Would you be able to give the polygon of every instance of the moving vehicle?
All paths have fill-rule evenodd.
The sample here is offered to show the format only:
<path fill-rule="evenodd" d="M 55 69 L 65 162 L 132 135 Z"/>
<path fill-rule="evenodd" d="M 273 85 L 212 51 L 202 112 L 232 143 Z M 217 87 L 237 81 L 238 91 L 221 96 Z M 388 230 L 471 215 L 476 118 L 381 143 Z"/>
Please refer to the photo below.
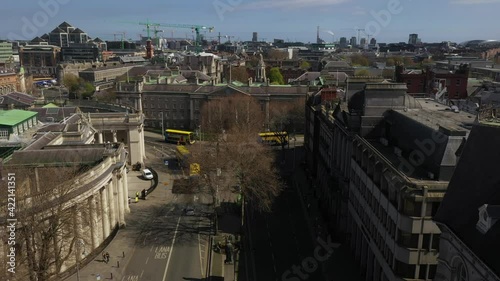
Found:
<path fill-rule="evenodd" d="M 177 130 L 171 129 L 167 129 L 164 133 L 165 141 L 168 142 L 176 143 L 180 145 L 193 144 L 195 143 L 195 136 L 194 132 L 188 131 Z"/>
<path fill-rule="evenodd" d="M 259 133 L 259 140 L 260 142 L 272 145 L 284 145 L 288 144 L 289 140 L 289 136 L 288 133 L 283 131 L 284 132 L 265 132 Z"/>
<path fill-rule="evenodd" d="M 148 169 L 143 169 L 141 173 L 143 178 L 149 180 L 153 179 L 153 175 L 151 171 Z"/>

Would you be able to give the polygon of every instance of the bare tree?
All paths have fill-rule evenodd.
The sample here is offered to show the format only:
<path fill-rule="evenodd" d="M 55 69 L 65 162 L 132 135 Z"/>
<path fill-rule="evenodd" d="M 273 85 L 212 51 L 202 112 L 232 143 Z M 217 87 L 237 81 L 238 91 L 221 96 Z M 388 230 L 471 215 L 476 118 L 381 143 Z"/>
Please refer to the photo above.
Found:
<path fill-rule="evenodd" d="M 5 170 L 16 175 L 17 227 L 18 236 L 16 242 L 18 266 L 15 276 L 19 280 L 44 281 L 59 275 L 63 271 L 73 264 L 78 252 L 79 244 L 85 243 L 89 245 L 91 241 L 86 241 L 75 225 L 75 221 L 79 220 L 83 222 L 89 217 L 85 210 L 77 205 L 70 206 L 70 200 L 74 195 L 74 186 L 71 181 L 79 172 L 80 168 L 76 166 L 62 167 L 32 167 L 6 166 Z"/>
<path fill-rule="evenodd" d="M 193 146 L 193 160 L 200 164 L 200 170 L 209 192 L 216 201 L 218 196 L 237 191 L 244 199 L 252 200 L 256 208 L 268 211 L 270 210 L 274 199 L 280 192 L 282 185 L 274 163 L 274 157 L 271 149 L 258 141 L 258 134 L 264 126 L 265 117 L 259 104 L 252 97 L 241 95 L 237 96 L 215 99 L 206 103 L 202 109 L 202 125 L 208 140 L 201 146 Z"/>
<path fill-rule="evenodd" d="M 296 132 L 303 132 L 305 124 L 305 97 L 303 98 L 299 98 L 292 101 L 285 101 L 272 103 L 270 107 L 270 117 L 268 127 L 269 131 L 276 133 L 276 137 L 280 139 L 280 143 L 282 147 L 283 153 L 288 140 L 288 136 L 295 137 Z M 289 136 L 280 133 L 282 132 L 287 132 Z"/>

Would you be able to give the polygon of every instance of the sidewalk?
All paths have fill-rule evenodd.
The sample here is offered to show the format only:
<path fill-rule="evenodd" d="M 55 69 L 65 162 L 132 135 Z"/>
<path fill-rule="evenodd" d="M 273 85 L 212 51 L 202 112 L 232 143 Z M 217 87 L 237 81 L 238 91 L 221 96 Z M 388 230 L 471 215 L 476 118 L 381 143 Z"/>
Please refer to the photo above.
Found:
<path fill-rule="evenodd" d="M 213 246 L 220 242 L 224 247 L 227 240 L 231 241 L 234 249 L 233 254 L 232 263 L 225 263 L 226 257 L 225 248 L 223 247 L 221 251 L 215 251 L 212 245 L 212 260 L 210 276 L 211 276 L 211 281 L 225 280 L 223 281 L 237 281 L 241 271 L 240 260 L 240 248 L 241 243 L 240 230 L 241 218 L 239 214 L 233 213 L 225 213 L 219 215 L 219 231 L 217 235 L 213 237 Z"/>
<path fill-rule="evenodd" d="M 150 181 L 142 180 L 138 171 L 130 171 L 127 175 L 129 196 L 131 200 L 130 206 L 131 212 L 125 215 L 126 226 L 118 230 L 115 236 L 108 245 L 103 248 L 96 250 L 96 257 L 92 259 L 81 268 L 78 273 L 74 274 L 63 280 L 70 281 L 118 280 L 122 280 L 124 274 L 124 270 L 129 262 L 134 253 L 137 233 L 139 225 L 134 223 L 144 219 L 148 216 L 148 209 L 153 206 L 160 206 L 165 204 L 165 200 L 172 198 L 171 190 L 172 182 L 169 175 L 162 172 L 158 172 L 159 180 L 158 186 L 152 193 L 147 195 L 147 200 L 140 199 L 138 203 L 135 203 L 135 193 L 150 188 Z M 104 262 L 101 255 L 102 251 L 110 253 L 110 260 L 108 264 Z"/>

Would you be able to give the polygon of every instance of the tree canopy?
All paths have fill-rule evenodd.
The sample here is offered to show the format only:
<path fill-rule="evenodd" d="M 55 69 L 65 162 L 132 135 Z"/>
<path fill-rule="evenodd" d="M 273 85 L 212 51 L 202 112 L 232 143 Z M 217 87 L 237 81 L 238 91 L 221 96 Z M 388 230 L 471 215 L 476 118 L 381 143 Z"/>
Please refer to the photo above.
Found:
<path fill-rule="evenodd" d="M 285 83 L 284 79 L 279 68 L 277 67 L 272 67 L 269 72 L 268 77 L 269 78 L 271 83 L 275 83 L 279 85 L 284 85 Z"/>
<path fill-rule="evenodd" d="M 270 211 L 274 198 L 281 192 L 282 185 L 276 168 L 274 155 L 269 147 L 258 142 L 258 133 L 262 131 L 265 119 L 260 104 L 251 97 L 241 95 L 211 100 L 204 104 L 202 111 L 201 120 L 204 133 L 211 136 L 203 144 L 192 146 L 193 161 L 200 164 L 200 172 L 206 184 L 208 193 L 214 197 L 235 193 L 239 193 L 246 200 L 252 201 L 255 208 L 266 211 Z M 235 192 L 234 186 L 239 187 Z"/>
<path fill-rule="evenodd" d="M 68 89 L 70 97 L 74 98 L 83 99 L 87 98 L 92 97 L 95 91 L 95 87 L 91 83 L 86 81 L 82 78 L 76 76 L 72 74 L 66 74 L 63 79 L 62 84 Z"/>

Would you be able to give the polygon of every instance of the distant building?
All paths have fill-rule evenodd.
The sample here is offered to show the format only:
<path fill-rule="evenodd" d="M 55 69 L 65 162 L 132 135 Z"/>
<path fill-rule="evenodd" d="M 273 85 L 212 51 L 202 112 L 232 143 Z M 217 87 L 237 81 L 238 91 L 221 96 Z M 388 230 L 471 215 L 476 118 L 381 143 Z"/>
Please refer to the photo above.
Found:
<path fill-rule="evenodd" d="M 352 47 L 356 47 L 357 45 L 357 39 L 354 35 L 353 38 L 352 36 L 349 43 Z"/>
<path fill-rule="evenodd" d="M 27 45 L 20 48 L 19 52 L 20 58 L 20 62 L 21 66 L 25 68 L 26 73 L 34 76 L 32 77 L 56 77 L 57 73 L 57 66 L 60 61 L 60 56 L 61 48 L 57 46 L 49 45 Z"/>
<path fill-rule="evenodd" d="M 409 37 L 408 44 L 415 45 L 417 45 L 419 42 L 418 34 L 410 34 Z"/>
<path fill-rule="evenodd" d="M 449 71 L 435 68 L 435 69 L 428 68 L 425 71 L 415 70 L 404 71 L 403 66 L 397 66 L 395 74 L 396 81 L 400 83 L 406 83 L 410 94 L 424 93 L 432 97 L 442 94 L 442 98 L 445 98 L 449 100 L 458 99 L 465 99 L 468 97 L 467 88 L 469 74 L 468 65 L 462 65 L 461 68 L 453 71 Z"/>
<path fill-rule="evenodd" d="M 2 95 L 10 93 L 18 90 L 19 81 L 18 76 L 13 70 L 0 70 L 0 94 Z M 20 86 L 19 89 L 20 91 Z"/>
<path fill-rule="evenodd" d="M 377 42 L 375 38 L 371 38 L 370 43 L 370 45 L 376 45 Z"/>
<path fill-rule="evenodd" d="M 13 50 L 12 43 L 8 42 L 0 42 L 0 66 L 4 65 L 8 63 L 12 63 L 13 61 Z"/>
<path fill-rule="evenodd" d="M 361 38 L 360 41 L 360 46 L 363 47 L 365 46 L 367 42 L 366 38 Z"/>
<path fill-rule="evenodd" d="M 35 112 L 21 110 L 15 109 L 10 110 L 0 110 L 0 138 L 5 139 L 9 139 L 11 135 L 19 135 L 26 131 L 37 124 L 37 113 Z"/>
<path fill-rule="evenodd" d="M 63 62 L 67 61 L 82 62 L 94 62 L 99 60 L 100 56 L 100 51 L 97 45 L 93 43 L 76 43 L 69 46 L 61 48 L 61 58 Z"/>
<path fill-rule="evenodd" d="M 258 42 L 258 33 L 257 32 L 253 32 L 252 38 L 252 42 Z"/>
<path fill-rule="evenodd" d="M 345 37 L 341 37 L 339 40 L 340 49 L 341 48 L 347 48 L 348 43 L 347 42 L 347 38 Z"/>

